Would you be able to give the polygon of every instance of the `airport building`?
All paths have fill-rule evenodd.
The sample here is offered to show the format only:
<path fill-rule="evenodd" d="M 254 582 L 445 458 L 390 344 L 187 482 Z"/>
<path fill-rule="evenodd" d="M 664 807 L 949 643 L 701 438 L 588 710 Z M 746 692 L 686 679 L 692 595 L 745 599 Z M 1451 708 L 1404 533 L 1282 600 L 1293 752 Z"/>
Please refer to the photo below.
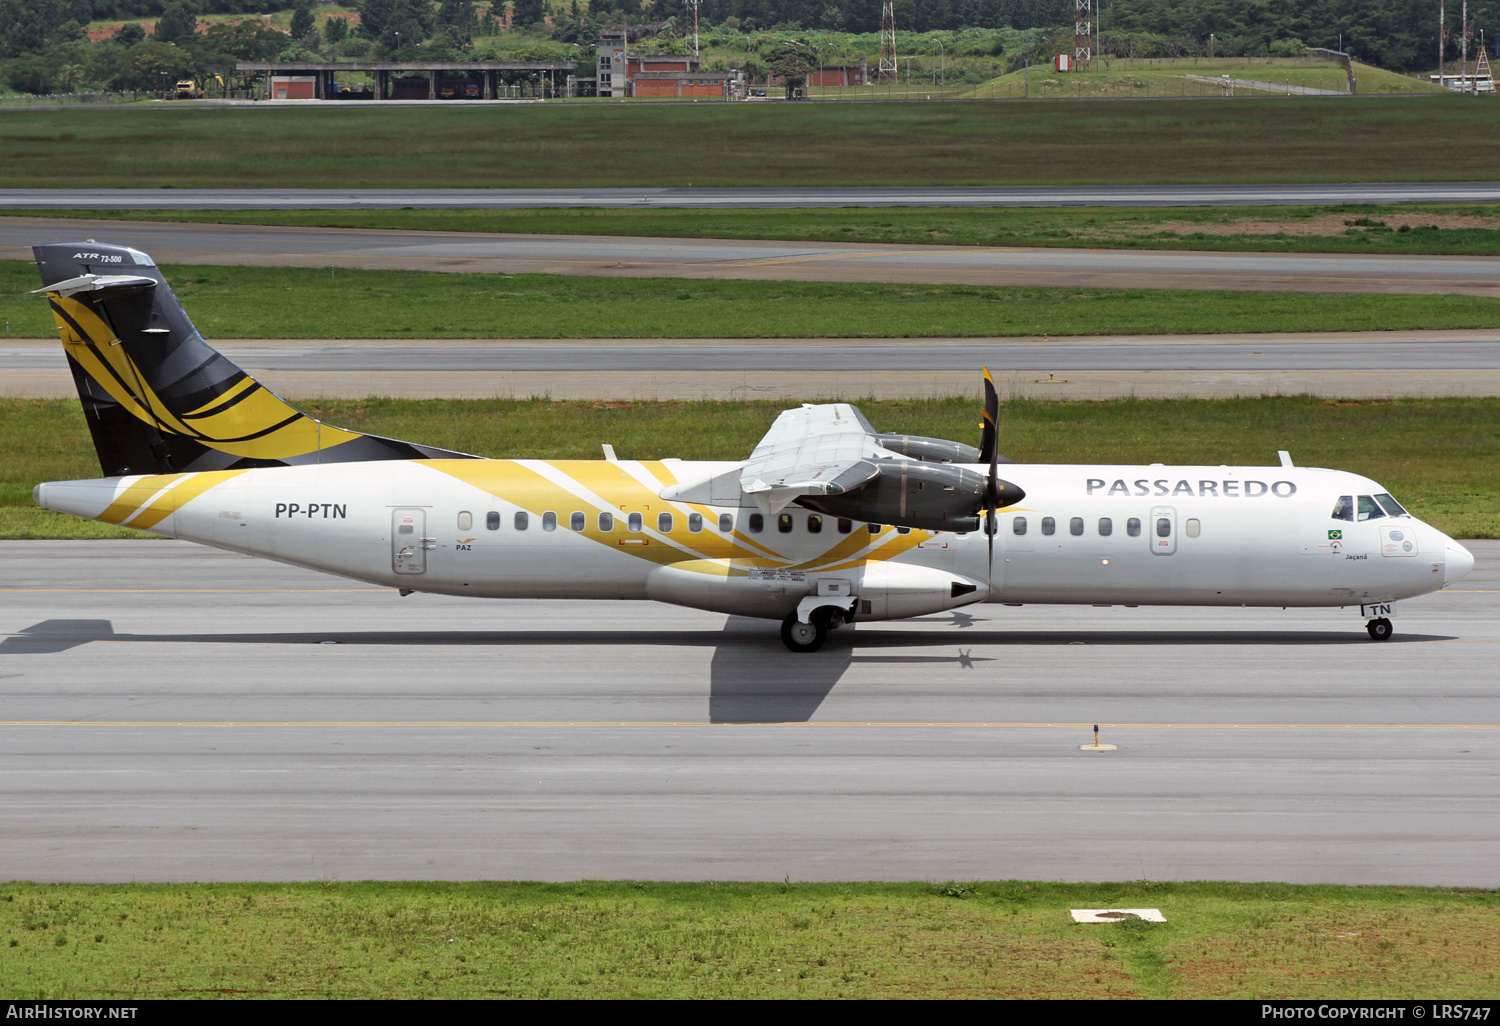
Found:
<path fill-rule="evenodd" d="M 263 79 L 262 98 L 275 100 L 364 99 L 405 100 L 539 98 L 576 95 L 576 63 L 569 61 L 543 62 L 382 62 L 374 61 L 336 62 L 237 62 L 236 69 L 242 75 L 260 75 Z"/>
<path fill-rule="evenodd" d="M 605 32 L 599 40 L 595 86 L 596 95 L 603 97 L 688 97 L 712 99 L 729 99 L 744 95 L 741 73 L 733 71 L 708 72 L 702 70 L 697 57 L 690 55 L 654 54 L 646 55 L 629 52 L 624 34 Z"/>

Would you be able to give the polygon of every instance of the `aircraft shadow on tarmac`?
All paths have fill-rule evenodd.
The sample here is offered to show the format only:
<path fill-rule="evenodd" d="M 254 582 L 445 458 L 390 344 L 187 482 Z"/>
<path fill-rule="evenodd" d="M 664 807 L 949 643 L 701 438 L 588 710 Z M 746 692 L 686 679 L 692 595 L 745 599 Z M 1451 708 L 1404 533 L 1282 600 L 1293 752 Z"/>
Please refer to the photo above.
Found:
<path fill-rule="evenodd" d="M 999 661 L 995 657 L 973 655 L 973 646 L 1308 646 L 1371 644 L 1362 631 L 1018 631 L 976 630 L 973 616 L 959 611 L 943 617 L 926 617 L 916 622 L 947 624 L 959 632 L 892 630 L 865 624 L 836 631 L 822 650 L 812 655 L 789 653 L 781 644 L 775 624 L 732 615 L 718 631 L 457 631 L 116 634 L 109 619 L 56 619 L 41 621 L 0 641 L 0 656 L 57 654 L 93 642 L 278 645 L 323 644 L 405 646 L 537 646 L 714 647 L 710 676 L 709 720 L 714 723 L 808 722 L 851 666 L 858 664 L 949 666 L 964 670 L 983 669 L 980 664 Z M 1403 634 L 1386 644 L 1457 640 L 1451 636 Z M 911 655 L 911 649 L 948 651 Z M 906 650 L 903 654 L 882 654 L 891 649 Z"/>
<path fill-rule="evenodd" d="M 1120 646 L 1175 646 L 1371 644 L 1363 630 L 1315 631 L 1265 630 L 1228 631 L 1072 630 L 1032 631 L 975 630 L 963 619 L 929 617 L 911 621 L 948 623 L 964 633 L 896 631 L 866 624 L 833 632 L 823 650 L 813 655 L 794 655 L 781 648 L 775 623 L 748 618 L 730 617 L 723 630 L 699 630 L 389 631 L 325 631 L 165 633 L 116 633 L 108 619 L 54 619 L 42 621 L 0 639 L 0 654 L 49 654 L 96 642 L 279 645 L 332 643 L 354 645 L 420 646 L 640 646 L 665 647 L 743 646 L 762 653 L 761 644 L 775 641 L 777 648 L 765 648 L 760 658 L 787 656 L 796 666 L 810 659 L 836 659 L 849 648 L 936 648 L 956 645 L 1035 646 L 1101 645 Z M 1407 633 L 1395 635 L 1387 644 L 1457 641 L 1457 636 Z M 878 657 L 883 662 L 963 662 L 968 656 Z M 877 657 L 851 655 L 854 662 L 874 661 Z"/>

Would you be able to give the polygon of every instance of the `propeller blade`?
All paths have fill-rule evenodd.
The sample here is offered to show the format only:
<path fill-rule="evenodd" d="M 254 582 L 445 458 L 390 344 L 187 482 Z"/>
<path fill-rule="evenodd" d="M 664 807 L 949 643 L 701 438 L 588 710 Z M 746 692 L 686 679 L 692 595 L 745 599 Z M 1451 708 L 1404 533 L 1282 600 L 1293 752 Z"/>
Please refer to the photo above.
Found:
<path fill-rule="evenodd" d="M 985 398 L 982 417 L 981 458 L 989 464 L 986 492 L 986 532 L 988 540 L 988 562 L 986 583 L 991 585 L 993 574 L 994 541 L 997 528 L 997 520 L 995 510 L 999 500 L 998 473 L 998 394 L 987 367 L 983 371 Z"/>
<path fill-rule="evenodd" d="M 982 430 L 980 452 L 980 462 L 993 464 L 998 454 L 998 441 L 997 422 L 999 406 L 998 394 L 987 367 L 984 367 L 983 374 L 985 396 L 981 424 Z"/>

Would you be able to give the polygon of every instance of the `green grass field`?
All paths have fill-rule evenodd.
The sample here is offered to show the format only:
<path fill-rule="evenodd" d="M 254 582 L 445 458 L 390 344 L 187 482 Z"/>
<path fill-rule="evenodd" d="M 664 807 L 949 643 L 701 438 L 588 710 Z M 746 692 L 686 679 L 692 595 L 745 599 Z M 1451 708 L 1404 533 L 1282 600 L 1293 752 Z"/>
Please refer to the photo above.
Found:
<path fill-rule="evenodd" d="M 0 885 L 0 989 L 12 1000 L 48 999 L 254 997 L 595 998 L 1402 998 L 1485 999 L 1496 994 L 1497 894 L 1479 890 L 1200 883 L 1061 884 L 1004 882 L 946 884 L 365 883 L 79 886 Z M 1167 923 L 1073 924 L 1070 908 L 1160 907 Z"/>
<path fill-rule="evenodd" d="M 1001 451 L 1020 462 L 1075 463 L 1274 464 L 1276 449 L 1289 449 L 1299 465 L 1329 467 L 1366 474 L 1383 484 L 1418 516 L 1457 538 L 1500 536 L 1500 399 L 1445 399 L 1356 402 L 1280 397 L 1230 400 L 1121 400 L 1102 402 L 1006 401 L 1001 410 Z M 788 402 L 609 403 L 493 400 L 373 400 L 302 405 L 334 425 L 500 458 L 596 459 L 606 441 L 624 458 L 744 459 Z M 77 401 L 0 400 L 0 538 L 140 537 L 139 533 L 39 510 L 29 504 L 31 488 L 40 481 L 97 477 L 98 465 Z M 878 429 L 978 443 L 974 402 L 954 400 L 860 401 L 859 406 Z"/>
<path fill-rule="evenodd" d="M 1500 134 L 1493 131 L 1494 107 L 1457 94 L 1415 98 L 1186 100 L 909 104 L 757 104 L 641 105 L 589 104 L 443 109 L 359 108 L 354 104 L 309 109 L 166 106 L 102 110 L 10 111 L 0 123 L 0 177 L 8 187 L 304 187 L 813 186 L 1223 182 L 1226 168 L 1241 182 L 1489 180 L 1500 163 Z"/>
<path fill-rule="evenodd" d="M 1500 299 L 1462 295 L 1374 295 L 1186 290 L 1127 290 L 519 275 L 178 265 L 162 268 L 198 328 L 208 338 L 593 338 L 604 334 L 619 338 L 936 337 L 1488 328 L 1500 326 Z M 37 287 L 35 266 L 29 261 L 0 261 L 0 337 L 56 338 L 55 322 L 43 298 L 28 294 Z"/>
<path fill-rule="evenodd" d="M 1057 74 L 1049 64 L 1033 65 L 1029 71 L 1022 69 L 964 89 L 959 95 L 980 99 L 1019 99 L 1028 95 L 1033 98 L 1223 97 L 1224 87 L 1201 79 L 1225 76 L 1236 80 L 1346 92 L 1348 84 L 1346 71 L 1335 63 L 1299 58 L 1171 58 L 1130 60 L 1112 57 L 1099 71 Z M 1354 66 L 1358 95 L 1367 97 L 1385 94 L 1442 94 L 1449 92 L 1423 78 L 1414 78 L 1356 62 Z M 1232 89 L 1235 97 L 1266 95 L 1274 89 L 1248 89 L 1238 85 Z"/>
<path fill-rule="evenodd" d="M 938 245 L 1096 248 L 1435 255 L 1500 255 L 1500 207 L 1489 205 L 1348 205 L 1297 207 L 836 208 L 704 210 L 687 209 L 611 210 L 590 208 L 514 210 L 456 209 L 224 211 L 10 211 L 7 216 L 61 217 L 146 222 L 170 222 L 567 235 L 741 239 Z"/>

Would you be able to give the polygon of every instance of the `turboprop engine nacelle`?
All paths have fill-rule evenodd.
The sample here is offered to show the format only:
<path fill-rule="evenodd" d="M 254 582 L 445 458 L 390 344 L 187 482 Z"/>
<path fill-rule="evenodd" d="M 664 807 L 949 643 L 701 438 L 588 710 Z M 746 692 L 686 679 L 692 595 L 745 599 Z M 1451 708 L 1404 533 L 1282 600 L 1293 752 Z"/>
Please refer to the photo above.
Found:
<path fill-rule="evenodd" d="M 966 444 L 949 440 L 899 434 L 878 434 L 873 437 L 881 447 L 890 451 L 926 462 L 969 464 L 985 463 L 986 459 L 980 450 Z M 1003 456 L 997 456 L 997 463 L 1008 464 L 1014 463 L 1013 459 Z"/>
<path fill-rule="evenodd" d="M 878 475 L 860 487 L 842 494 L 801 496 L 798 504 L 828 515 L 872 523 L 931 530 L 964 532 L 978 529 L 980 512 L 986 507 L 987 485 L 985 476 L 973 470 L 949 464 L 887 460 L 870 461 L 879 469 Z M 997 481 L 997 508 L 1014 504 L 1024 498 L 1024 491 L 1011 482 Z"/>
<path fill-rule="evenodd" d="M 896 434 L 877 434 L 874 438 L 882 448 L 923 462 L 973 464 L 981 462 L 980 450 L 966 444 L 942 439 Z"/>

